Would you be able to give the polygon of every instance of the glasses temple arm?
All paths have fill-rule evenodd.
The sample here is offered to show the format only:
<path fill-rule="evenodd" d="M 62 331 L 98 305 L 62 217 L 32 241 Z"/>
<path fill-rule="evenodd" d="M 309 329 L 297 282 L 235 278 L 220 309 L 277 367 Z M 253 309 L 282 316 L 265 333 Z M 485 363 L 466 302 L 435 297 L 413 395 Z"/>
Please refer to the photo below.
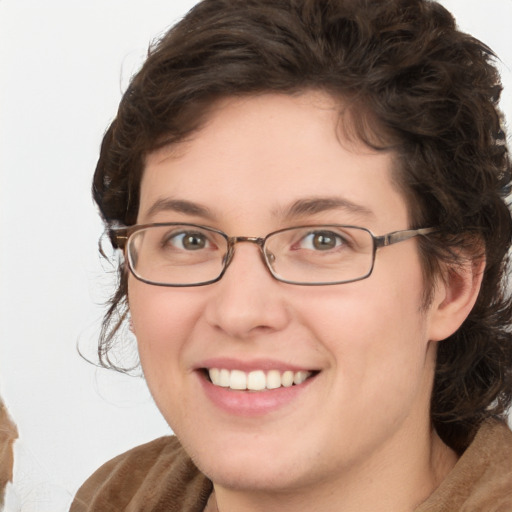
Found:
<path fill-rule="evenodd" d="M 437 230 L 434 228 L 421 228 L 419 229 L 401 230 L 386 234 L 386 235 L 375 237 L 375 243 L 377 248 L 392 245 L 400 242 L 405 241 L 416 236 L 424 235 L 429 234 Z"/>

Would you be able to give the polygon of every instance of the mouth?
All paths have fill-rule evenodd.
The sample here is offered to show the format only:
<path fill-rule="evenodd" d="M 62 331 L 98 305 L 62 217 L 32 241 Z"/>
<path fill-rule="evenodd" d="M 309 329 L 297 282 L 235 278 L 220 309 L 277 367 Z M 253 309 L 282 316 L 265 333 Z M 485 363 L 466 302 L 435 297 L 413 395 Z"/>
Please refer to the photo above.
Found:
<path fill-rule="evenodd" d="M 248 372 L 236 369 L 231 370 L 220 368 L 204 368 L 204 373 L 208 381 L 215 386 L 229 389 L 237 391 L 265 391 L 291 387 L 300 385 L 318 373 L 318 371 L 312 371 L 304 370 L 296 371 L 288 370 L 282 371 L 274 369 L 266 371 L 264 370 L 255 370 Z"/>

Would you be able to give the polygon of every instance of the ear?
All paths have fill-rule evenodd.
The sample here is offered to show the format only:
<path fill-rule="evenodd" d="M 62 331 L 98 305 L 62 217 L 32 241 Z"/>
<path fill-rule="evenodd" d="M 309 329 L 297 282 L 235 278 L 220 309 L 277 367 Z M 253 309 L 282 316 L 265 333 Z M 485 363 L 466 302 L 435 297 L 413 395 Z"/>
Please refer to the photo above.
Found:
<path fill-rule="evenodd" d="M 438 278 L 430 310 L 429 341 L 440 341 L 452 335 L 463 323 L 471 311 L 478 297 L 485 267 L 485 258 L 473 259 L 468 257 L 453 265 L 448 265 L 442 275 Z"/>

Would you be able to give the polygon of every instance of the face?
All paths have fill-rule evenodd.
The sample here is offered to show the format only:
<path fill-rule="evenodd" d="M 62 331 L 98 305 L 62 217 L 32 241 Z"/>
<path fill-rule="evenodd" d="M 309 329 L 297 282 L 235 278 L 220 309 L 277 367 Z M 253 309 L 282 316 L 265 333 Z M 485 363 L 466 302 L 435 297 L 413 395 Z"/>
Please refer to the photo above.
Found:
<path fill-rule="evenodd" d="M 206 286 L 185 288 L 154 287 L 129 276 L 129 303 L 144 373 L 158 407 L 195 462 L 217 485 L 229 488 L 281 491 L 330 484 L 366 468 L 410 455 L 411 442 L 428 428 L 429 397 L 433 371 L 433 351 L 429 342 L 433 321 L 429 311 L 422 308 L 423 281 L 415 239 L 378 250 L 374 271 L 368 279 L 341 285 L 306 287 L 277 282 L 265 267 L 256 244 L 237 243 L 234 258 L 221 281 Z M 188 222 L 217 228 L 232 236 L 262 236 L 281 228 L 309 224 L 349 224 L 368 228 L 376 235 L 409 228 L 406 202 L 392 181 L 393 155 L 344 140 L 336 130 L 339 108 L 325 95 L 310 93 L 299 96 L 270 95 L 226 100 L 217 105 L 205 126 L 188 141 L 148 155 L 141 187 L 139 223 Z M 237 377 L 259 380 L 263 373 L 277 388 L 257 391 L 235 390 L 213 384 L 207 374 L 214 367 L 237 382 Z M 288 371 L 307 379 L 287 388 Z M 307 203 L 310 208 L 292 208 Z"/>

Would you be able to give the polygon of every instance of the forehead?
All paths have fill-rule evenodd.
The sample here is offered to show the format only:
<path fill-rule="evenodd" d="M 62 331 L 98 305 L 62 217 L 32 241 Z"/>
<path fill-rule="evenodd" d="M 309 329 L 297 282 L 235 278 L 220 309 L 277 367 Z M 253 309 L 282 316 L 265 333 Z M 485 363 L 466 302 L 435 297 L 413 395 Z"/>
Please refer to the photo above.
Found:
<path fill-rule="evenodd" d="M 352 205 L 352 211 L 362 218 L 381 217 L 383 221 L 391 220 L 405 211 L 404 199 L 392 180 L 392 170 L 395 164 L 395 155 L 390 151 L 377 151 L 346 135 L 340 124 L 343 106 L 326 94 L 316 93 L 306 93 L 296 96 L 274 94 L 222 100 L 213 107 L 204 125 L 186 141 L 163 148 L 148 155 L 141 185 L 141 198 L 139 221 L 154 222 L 155 204 L 176 204 L 184 201 L 205 207 L 212 216 L 234 215 L 239 218 L 252 215 L 282 217 L 294 211 L 303 216 L 308 214 L 308 207 L 292 208 L 298 202 L 313 204 L 315 198 L 329 199 L 331 206 Z M 315 213 L 312 206 L 309 213 Z"/>

